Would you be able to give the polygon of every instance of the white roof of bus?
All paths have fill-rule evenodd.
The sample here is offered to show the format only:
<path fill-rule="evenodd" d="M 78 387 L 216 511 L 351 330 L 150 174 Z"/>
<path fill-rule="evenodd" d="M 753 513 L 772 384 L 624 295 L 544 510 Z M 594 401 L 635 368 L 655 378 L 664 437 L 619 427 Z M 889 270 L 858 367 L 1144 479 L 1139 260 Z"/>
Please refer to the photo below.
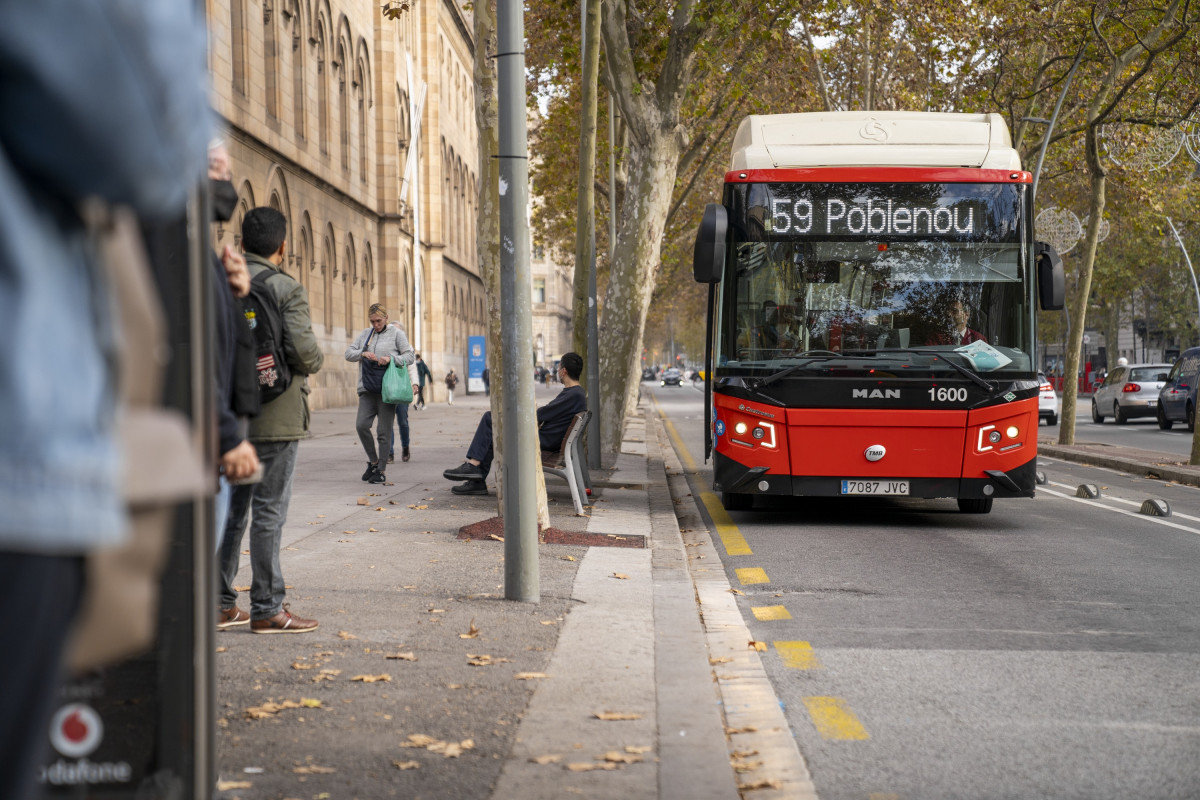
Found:
<path fill-rule="evenodd" d="M 844 166 L 963 167 L 1010 170 L 1021 170 L 1020 157 L 1011 145 L 1009 132 L 1002 115 L 890 111 L 848 111 L 749 116 L 742 120 L 734 138 L 731 170 Z"/>

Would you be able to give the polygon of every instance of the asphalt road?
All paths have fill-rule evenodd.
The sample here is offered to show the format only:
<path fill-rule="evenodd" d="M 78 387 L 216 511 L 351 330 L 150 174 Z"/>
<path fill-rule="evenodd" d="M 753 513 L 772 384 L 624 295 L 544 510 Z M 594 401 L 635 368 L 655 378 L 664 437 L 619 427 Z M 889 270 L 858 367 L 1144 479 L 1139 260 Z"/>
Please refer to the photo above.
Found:
<path fill-rule="evenodd" d="M 1075 428 L 1075 443 L 1095 442 L 1113 445 L 1160 451 L 1184 457 L 1190 455 L 1193 435 L 1182 423 L 1175 423 L 1169 431 L 1160 430 L 1155 418 L 1149 417 L 1133 419 L 1123 425 L 1117 425 L 1109 416 L 1100 425 L 1092 421 L 1090 411 L 1090 400 L 1086 397 L 1079 403 Z M 1041 441 L 1057 441 L 1060 426 L 1048 426 L 1043 422 L 1039 430 Z"/>
<path fill-rule="evenodd" d="M 777 501 L 750 512 L 713 511 L 724 566 L 754 639 L 769 645 L 763 659 L 822 800 L 895 800 L 949 798 L 1200 798 L 1200 493 L 1195 489 L 1044 459 L 1048 481 L 1035 499 L 998 501 L 989 515 L 961 515 L 952 500 L 822 499 Z M 711 504 L 711 473 L 703 463 L 703 396 L 694 389 L 647 385 L 672 432 L 682 463 L 698 465 L 691 477 L 694 496 Z M 1190 441 L 1150 424 L 1123 426 L 1115 436 L 1153 436 L 1155 442 Z M 1175 513 L 1165 520 L 1136 513 L 1145 497 L 1168 498 Z M 1073 497 L 1080 482 L 1103 487 L 1097 502 Z"/>

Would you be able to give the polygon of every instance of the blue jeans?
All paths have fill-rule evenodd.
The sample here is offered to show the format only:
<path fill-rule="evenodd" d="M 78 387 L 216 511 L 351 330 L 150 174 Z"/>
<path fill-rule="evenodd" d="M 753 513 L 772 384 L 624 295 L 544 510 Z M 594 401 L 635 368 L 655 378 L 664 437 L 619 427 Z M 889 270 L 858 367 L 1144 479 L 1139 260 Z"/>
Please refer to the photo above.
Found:
<path fill-rule="evenodd" d="M 409 413 L 409 404 L 395 404 L 395 413 L 401 440 L 402 447 L 405 451 L 409 448 L 410 440 Z M 389 452 L 394 454 L 394 439 L 393 446 Z"/>
<path fill-rule="evenodd" d="M 242 539 L 250 516 L 251 605 L 250 612 L 253 620 L 269 618 L 280 612 L 286 593 L 280 563 L 280 549 L 282 529 L 286 520 L 299 441 L 254 443 L 264 472 L 261 483 L 234 486 L 225 532 L 219 552 L 220 608 L 230 608 L 236 604 L 237 594 L 233 587 L 239 564 Z"/>

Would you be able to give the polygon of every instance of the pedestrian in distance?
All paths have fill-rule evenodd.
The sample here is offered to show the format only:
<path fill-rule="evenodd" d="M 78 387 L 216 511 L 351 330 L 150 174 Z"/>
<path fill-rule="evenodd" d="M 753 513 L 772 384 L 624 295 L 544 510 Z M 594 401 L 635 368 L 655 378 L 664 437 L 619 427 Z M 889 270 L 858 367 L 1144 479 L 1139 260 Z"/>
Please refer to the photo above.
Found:
<path fill-rule="evenodd" d="M 281 270 L 286 257 L 286 217 L 271 207 L 258 207 L 247 212 L 242 225 L 242 245 L 252 280 L 263 281 L 283 323 L 282 356 L 290 370 L 291 379 L 272 388 L 282 392 L 263 402 L 259 414 L 250 423 L 249 440 L 255 445 L 263 469 L 261 482 L 235 486 L 219 555 L 219 630 L 249 623 L 253 634 L 306 633 L 317 629 L 318 621 L 294 616 L 284 601 L 286 593 L 280 562 L 281 535 L 287 516 L 299 440 L 308 436 L 308 376 L 317 372 L 323 364 L 323 355 L 313 331 L 306 291 L 300 283 Z M 233 587 L 248 519 L 250 532 L 251 606 L 249 613 L 236 606 L 237 592 Z M 266 390 L 263 372 L 259 372 L 260 385 Z M 265 318 L 256 320 L 256 325 L 268 324 Z"/>
<path fill-rule="evenodd" d="M 110 311 L 115 295 L 78 210 L 87 197 L 125 205 L 153 223 L 177 219 L 204 173 L 205 149 L 213 129 L 203 68 L 204 33 L 189 4 L 167 0 L 159 4 L 76 3 L 59 0 L 0 2 L 4 23 L 0 28 L 0 238 L 0 315 L 6 327 L 0 350 L 0 471 L 0 598 L 11 611 L 2 636 L 11 653 L 0 664 L 0 799 L 29 800 L 49 788 L 36 786 L 36 766 L 46 755 L 51 717 L 59 689 L 63 658 L 84 591 L 85 557 L 101 548 L 120 546 L 127 540 L 130 522 L 124 496 L 125 456 L 117 430 L 118 382 L 115 341 L 120 324 Z M 172 263 L 166 279 L 186 286 L 185 258 Z M 150 341 L 143 345 L 149 359 L 162 344 Z M 56 356 L 46 350 L 56 341 L 65 348 Z"/>
<path fill-rule="evenodd" d="M 360 365 L 357 387 L 359 402 L 356 428 L 369 462 L 361 480 L 374 484 L 384 483 L 386 469 L 379 460 L 392 450 L 392 429 L 397 406 L 383 402 L 382 395 L 383 374 L 392 360 L 406 364 L 414 363 L 415 354 L 402 328 L 388 324 L 388 311 L 381 303 L 374 303 L 368 310 L 369 325 L 344 352 L 346 360 Z M 371 432 L 371 424 L 376 422 L 376 433 L 373 439 Z M 407 455 L 407 440 L 405 439 L 403 452 Z"/>
<path fill-rule="evenodd" d="M 489 367 L 485 366 L 482 372 L 482 378 L 485 388 L 485 396 L 490 396 L 490 372 Z"/>
<path fill-rule="evenodd" d="M 452 367 L 446 375 L 444 381 L 448 391 L 448 405 L 453 406 L 454 392 L 459 380 Z"/>
<path fill-rule="evenodd" d="M 572 419 L 576 414 L 586 409 L 586 395 L 579 381 L 583 368 L 583 359 L 572 351 L 563 356 L 558 367 L 559 377 L 564 387 L 552 401 L 536 410 L 539 441 L 542 450 L 555 450 L 560 447 Z M 463 482 L 450 490 L 456 495 L 488 495 L 486 482 L 494 456 L 492 418 L 489 410 L 482 415 L 467 453 L 467 460 L 457 468 L 445 470 L 443 474 L 447 480 Z"/>
<path fill-rule="evenodd" d="M 412 407 L 416 410 L 422 410 L 425 406 L 424 390 L 427 380 L 432 387 L 433 375 L 428 365 L 424 362 L 420 353 L 416 353 L 416 360 L 415 365 L 418 379 L 416 401 Z"/>

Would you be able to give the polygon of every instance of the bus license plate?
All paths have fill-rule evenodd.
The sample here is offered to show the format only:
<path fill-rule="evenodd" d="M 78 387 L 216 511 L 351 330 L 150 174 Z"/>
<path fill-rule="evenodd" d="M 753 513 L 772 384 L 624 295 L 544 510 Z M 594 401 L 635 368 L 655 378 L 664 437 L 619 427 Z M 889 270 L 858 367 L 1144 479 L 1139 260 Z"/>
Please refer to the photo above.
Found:
<path fill-rule="evenodd" d="M 909 482 L 894 480 L 841 480 L 841 495 L 909 495 Z"/>

